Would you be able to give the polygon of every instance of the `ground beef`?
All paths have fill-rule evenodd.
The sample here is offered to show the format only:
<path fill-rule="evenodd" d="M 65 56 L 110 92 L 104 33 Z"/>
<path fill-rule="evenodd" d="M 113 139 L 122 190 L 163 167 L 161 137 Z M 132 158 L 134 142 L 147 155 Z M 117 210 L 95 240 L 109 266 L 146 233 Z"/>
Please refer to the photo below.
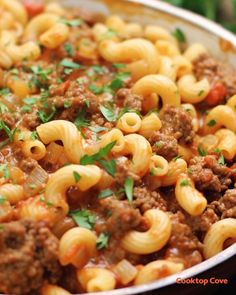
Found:
<path fill-rule="evenodd" d="M 123 186 L 124 183 L 126 178 L 129 177 L 133 178 L 136 182 L 140 181 L 140 177 L 132 172 L 129 168 L 129 161 L 127 157 L 123 156 L 116 158 L 116 168 L 115 181 L 122 186 Z"/>
<path fill-rule="evenodd" d="M 142 219 L 142 217 L 140 214 L 138 209 L 134 209 L 128 202 L 129 201 L 121 201 L 111 197 L 110 198 L 102 199 L 100 202 L 101 209 L 106 216 L 108 215 L 108 218 L 106 222 L 107 232 L 117 237 L 119 236 L 120 237 L 124 235 L 124 233 L 130 230 L 138 227 Z"/>
<path fill-rule="evenodd" d="M 22 117 L 22 122 L 23 126 L 24 126 L 31 130 L 35 130 L 35 128 L 41 124 L 41 122 L 37 114 L 38 110 L 36 107 L 35 108 L 34 107 L 30 113 L 25 113 Z"/>
<path fill-rule="evenodd" d="M 13 114 L 9 112 L 5 112 L 1 114 L 0 115 L 0 120 L 5 122 L 6 125 L 11 129 L 13 129 L 15 127 L 16 119 L 13 115 Z"/>
<path fill-rule="evenodd" d="M 236 218 L 236 189 L 230 189 L 225 192 L 224 196 L 219 199 L 219 200 L 211 202 L 207 207 L 207 208 L 201 217 L 201 221 L 200 225 L 202 231 L 207 231 L 212 224 L 221 219 L 228 218 Z"/>
<path fill-rule="evenodd" d="M 203 78 L 207 78 L 212 85 L 216 84 L 217 82 L 221 82 L 225 86 L 227 90 L 226 97 L 230 97 L 236 93 L 236 71 L 228 65 L 222 63 L 210 56 L 206 54 L 203 54 L 198 57 L 194 62 L 193 60 L 193 66 L 194 73 L 198 80 L 202 79 Z"/>
<path fill-rule="evenodd" d="M 115 99 L 118 105 L 123 104 L 121 105 L 126 106 L 130 109 L 132 109 L 140 111 L 142 110 L 142 103 L 143 97 L 139 95 L 135 94 L 132 94 L 130 89 L 126 88 L 122 88 L 117 91 Z"/>
<path fill-rule="evenodd" d="M 152 148 L 153 152 L 165 158 L 169 161 L 173 158 L 178 155 L 178 144 L 177 140 L 174 136 L 159 132 L 160 131 L 155 131 L 148 140 L 152 146 Z"/>
<path fill-rule="evenodd" d="M 23 220 L 19 221 L 2 224 L 3 228 L 0 232 L 0 292 L 17 295 L 36 294 L 45 280 L 51 283 L 57 283 L 61 275 L 61 268 L 58 261 L 58 240 L 43 223 L 37 223 L 27 220 Z"/>
<path fill-rule="evenodd" d="M 165 211 L 167 210 L 167 203 L 165 199 L 163 199 L 159 193 L 155 191 L 151 191 L 146 187 L 135 187 L 134 190 L 133 195 L 134 199 L 133 203 L 134 207 L 139 208 L 142 214 L 143 213 L 148 210 L 153 208 L 157 208 L 162 210 Z"/>
<path fill-rule="evenodd" d="M 202 249 L 202 245 L 198 239 L 194 234 L 192 230 L 185 222 L 185 217 L 180 211 L 175 214 L 171 215 L 172 225 L 172 233 L 167 245 L 167 249 L 164 257 L 177 262 L 183 262 L 186 269 L 187 268 L 199 263 L 202 261 L 202 257 L 201 253 Z"/>
<path fill-rule="evenodd" d="M 182 108 L 180 108 L 172 106 L 167 106 L 160 115 L 160 118 L 162 123 L 162 127 L 160 131 L 165 134 L 174 136 L 177 140 L 181 140 L 185 143 L 191 143 L 193 140 L 195 133 L 193 129 L 192 121 L 192 117 L 191 116 L 187 111 Z"/>
<path fill-rule="evenodd" d="M 221 192 L 227 189 L 232 182 L 230 178 L 232 173 L 230 169 L 223 165 L 219 164 L 215 156 L 211 155 L 208 155 L 204 157 L 195 157 L 190 160 L 190 165 L 188 171 L 190 176 L 194 182 L 198 191 L 202 191 Z"/>

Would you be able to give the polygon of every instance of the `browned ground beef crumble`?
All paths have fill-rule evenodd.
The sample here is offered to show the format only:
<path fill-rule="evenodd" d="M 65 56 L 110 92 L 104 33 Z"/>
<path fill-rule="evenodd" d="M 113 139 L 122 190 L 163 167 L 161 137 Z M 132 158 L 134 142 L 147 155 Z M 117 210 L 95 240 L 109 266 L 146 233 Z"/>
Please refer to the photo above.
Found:
<path fill-rule="evenodd" d="M 236 72 L 233 68 L 226 64 L 220 62 L 216 59 L 206 54 L 203 54 L 198 57 L 193 63 L 194 67 L 194 74 L 198 80 L 202 79 L 203 78 L 207 78 L 211 84 L 216 84 L 216 82 L 221 82 L 226 87 L 227 93 L 226 91 L 226 96 L 227 98 L 235 94 L 236 92 Z"/>
<path fill-rule="evenodd" d="M 61 277 L 62 269 L 58 261 L 58 240 L 43 223 L 37 223 L 27 220 L 21 220 L 4 224 L 3 228 L 0 232 L 0 292 L 9 293 L 16 295 L 29 294 L 36 294 L 45 280 L 52 283 L 57 283 Z"/>

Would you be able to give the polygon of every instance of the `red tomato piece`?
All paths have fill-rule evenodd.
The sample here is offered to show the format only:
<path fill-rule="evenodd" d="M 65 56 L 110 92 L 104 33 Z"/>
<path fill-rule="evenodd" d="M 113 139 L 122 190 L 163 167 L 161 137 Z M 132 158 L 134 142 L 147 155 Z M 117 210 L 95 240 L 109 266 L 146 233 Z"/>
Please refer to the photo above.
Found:
<path fill-rule="evenodd" d="M 25 7 L 29 16 L 32 17 L 42 12 L 43 12 L 44 8 L 44 1 L 42 0 L 22 0 L 23 4 Z"/>
<path fill-rule="evenodd" d="M 207 97 L 206 96 L 206 100 L 209 106 L 213 106 L 217 105 L 225 98 L 227 90 L 223 83 L 219 82 L 217 82 L 212 88 L 209 93 Z"/>

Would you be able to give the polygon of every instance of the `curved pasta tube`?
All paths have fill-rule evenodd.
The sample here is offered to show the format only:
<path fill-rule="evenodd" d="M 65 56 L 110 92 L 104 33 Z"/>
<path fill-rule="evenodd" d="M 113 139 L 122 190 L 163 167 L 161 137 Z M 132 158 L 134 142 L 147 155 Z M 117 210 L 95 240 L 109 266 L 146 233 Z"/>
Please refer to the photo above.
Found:
<path fill-rule="evenodd" d="M 22 150 L 23 154 L 27 157 L 30 157 L 38 161 L 39 160 L 45 157 L 46 153 L 46 149 L 44 144 L 41 141 L 37 140 L 26 140 L 22 145 Z"/>
<path fill-rule="evenodd" d="M 167 174 L 168 173 L 169 165 L 167 161 L 164 157 L 157 155 L 152 155 L 150 165 L 150 171 L 151 175 L 156 176 L 163 176 Z"/>
<path fill-rule="evenodd" d="M 54 2 L 50 3 L 47 3 L 45 6 L 45 11 L 46 13 L 50 13 L 55 14 L 60 16 L 64 16 L 66 13 L 65 9 L 58 3 Z"/>
<path fill-rule="evenodd" d="M 135 94 L 143 95 L 144 96 L 148 96 L 153 93 L 155 93 L 161 96 L 164 108 L 167 105 L 179 106 L 180 104 L 180 97 L 178 89 L 174 82 L 170 79 L 164 76 L 160 75 L 149 75 L 142 78 L 136 82 L 132 88 L 132 92 Z"/>
<path fill-rule="evenodd" d="M 40 36 L 39 40 L 41 44 L 47 48 L 54 49 L 58 47 L 59 45 L 63 43 L 68 39 L 69 35 L 69 30 L 68 26 L 62 23 L 57 23 L 54 25 L 48 30 Z"/>
<path fill-rule="evenodd" d="M 182 145 L 178 144 L 178 154 L 181 158 L 187 162 L 191 161 L 190 160 L 193 156 L 192 152 L 189 148 L 188 146 L 184 145 Z"/>
<path fill-rule="evenodd" d="M 140 129 L 142 120 L 141 119 L 139 115 L 135 113 L 129 112 L 130 113 L 125 113 L 125 114 L 121 116 L 117 122 L 116 127 L 120 129 L 126 133 L 134 133 L 138 131 Z"/>
<path fill-rule="evenodd" d="M 38 40 L 38 37 L 53 27 L 59 19 L 59 16 L 55 14 L 51 13 L 42 13 L 34 17 L 30 20 L 25 28 L 24 34 L 23 36 L 24 40 Z"/>
<path fill-rule="evenodd" d="M 166 40 L 157 40 L 155 44 L 155 46 L 160 55 L 165 56 L 171 57 L 172 58 L 176 56 L 180 55 L 180 52 L 177 46 L 171 42 Z"/>
<path fill-rule="evenodd" d="M 206 235 L 203 242 L 204 248 L 203 247 L 203 252 L 205 259 L 207 259 L 213 256 L 222 251 L 223 251 L 223 245 L 225 241 L 229 238 L 233 238 L 236 239 L 236 219 L 232 218 L 227 218 L 216 222 L 216 223 L 210 226 L 210 228 L 206 234 Z"/>
<path fill-rule="evenodd" d="M 176 76 L 177 72 L 174 64 L 172 59 L 166 56 L 161 56 L 160 59 L 160 66 L 158 74 L 162 75 L 167 77 L 173 81 L 177 80 L 176 79 Z"/>
<path fill-rule="evenodd" d="M 77 276 L 78 280 L 83 288 L 88 292 L 94 292 L 107 291 L 115 289 L 116 282 L 114 274 L 110 271 L 106 269 L 98 268 L 94 267 L 84 268 L 82 270 L 78 270 L 77 272 Z"/>
<path fill-rule="evenodd" d="M 32 197 L 17 204 L 17 216 L 20 218 L 25 219 L 29 219 L 37 222 L 42 221 L 43 221 L 51 226 L 53 225 L 61 219 L 65 215 L 61 211 L 54 207 L 54 204 L 49 202 L 45 202 L 40 196 L 35 196 L 37 197 Z"/>
<path fill-rule="evenodd" d="M 204 129 L 205 133 L 213 133 L 221 127 L 223 126 L 230 130 L 234 132 L 236 132 L 236 112 L 232 110 L 231 106 L 225 105 L 219 105 L 210 110 L 206 118 Z M 211 121 L 215 124 L 210 126 L 209 126 Z"/>
<path fill-rule="evenodd" d="M 199 128 L 199 126 L 197 114 L 196 110 L 194 106 L 195 105 L 193 105 L 189 103 L 184 103 L 186 104 L 181 104 L 182 109 L 183 108 L 191 115 L 192 119 L 192 123 L 194 131 L 197 132 Z"/>
<path fill-rule="evenodd" d="M 193 182 L 187 175 L 188 174 L 180 174 L 177 180 L 176 186 L 175 189 L 175 195 L 178 202 L 181 207 L 192 216 L 197 216 L 201 214 L 205 209 L 207 205 L 207 201 L 203 194 L 196 189 Z"/>
<path fill-rule="evenodd" d="M 122 238 L 121 245 L 126 251 L 137 254 L 149 254 L 157 251 L 164 247 L 167 242 L 170 238 L 172 225 L 171 224 L 170 218 L 168 214 L 158 209 L 152 209 L 145 212 L 144 216 L 147 220 L 150 226 L 146 232 L 140 232 L 133 230 L 129 232 Z"/>
<path fill-rule="evenodd" d="M 14 0 L 8 1 L 10 0 L 1 0 L 0 4 L 0 8 L 1 6 L 8 11 L 14 16 L 15 20 L 16 20 L 22 24 L 25 25 L 28 19 L 27 11 L 26 10 L 24 6 L 20 1 Z"/>
<path fill-rule="evenodd" d="M 177 78 L 179 78 L 183 76 L 184 75 L 193 73 L 192 72 L 192 63 L 185 57 L 181 55 L 177 55 L 179 56 L 174 56 L 172 59 L 173 64 L 175 69 Z"/>
<path fill-rule="evenodd" d="M 152 282 L 164 277 L 177 273 L 183 270 L 185 266 L 181 263 L 176 263 L 171 261 L 165 260 L 157 260 L 152 262 L 151 262 L 146 265 L 139 271 L 137 276 L 136 277 L 134 283 L 134 285 L 138 285 Z"/>
<path fill-rule="evenodd" d="M 0 186 L 0 196 L 2 196 L 12 205 L 16 204 L 20 201 L 24 199 L 24 195 L 23 186 L 21 185 L 8 183 Z"/>
<path fill-rule="evenodd" d="M 227 106 L 231 107 L 231 108 L 235 113 L 236 111 L 236 95 L 233 95 L 233 96 L 229 98 L 226 104 Z"/>
<path fill-rule="evenodd" d="M 0 222 L 7 222 L 11 220 L 12 220 L 13 214 L 13 209 L 8 201 L 4 201 L 4 202 L 0 204 Z"/>
<path fill-rule="evenodd" d="M 98 183 L 101 177 L 102 173 L 100 168 L 94 165 L 89 165 L 85 166 L 79 165 L 70 165 L 59 169 L 51 176 L 46 186 L 45 191 L 45 200 L 51 202 L 56 207 L 62 207 L 65 213 L 69 212 L 68 211 L 68 205 L 65 200 L 66 196 L 64 195 L 70 186 L 74 186 L 78 187 L 81 191 L 85 191 L 93 186 Z"/>
<path fill-rule="evenodd" d="M 80 227 L 76 227 L 69 230 L 61 237 L 59 244 L 59 259 L 60 263 L 64 266 L 69 264 L 73 264 L 77 268 L 82 268 L 88 261 L 88 260 L 96 255 L 96 244 L 97 238 L 95 234 L 91 230 L 84 228 Z"/>
<path fill-rule="evenodd" d="M 177 159 L 177 160 L 169 162 L 169 169 L 167 174 L 161 178 L 161 182 L 160 186 L 168 186 L 176 184 L 179 174 L 187 171 L 187 164 L 185 160 L 181 159 Z"/>
<path fill-rule="evenodd" d="M 161 121 L 159 118 L 157 113 L 153 112 L 151 114 L 147 115 L 143 118 L 141 122 L 141 126 L 138 132 L 138 133 L 146 138 L 150 137 L 153 133 L 155 131 L 157 131 L 161 129 L 162 125 Z"/>
<path fill-rule="evenodd" d="M 55 120 L 47 123 L 42 124 L 36 128 L 38 134 L 41 140 L 44 144 L 48 144 L 54 141 L 61 140 L 64 146 L 65 153 L 69 160 L 74 163 L 79 163 L 80 159 L 84 154 L 82 139 L 81 135 L 76 126 L 71 122 L 64 120 Z"/>
<path fill-rule="evenodd" d="M 159 26 L 153 25 L 149 25 L 145 27 L 144 34 L 145 38 L 149 39 L 150 41 L 155 42 L 158 40 L 166 40 L 171 42 L 176 45 L 177 43 L 176 39 L 165 29 Z"/>
<path fill-rule="evenodd" d="M 106 60 L 112 62 L 125 62 L 130 63 L 126 66 L 128 70 L 131 71 L 132 75 L 135 80 L 148 74 L 152 74 L 157 73 L 159 66 L 159 56 L 154 46 L 151 42 L 144 39 L 138 38 L 134 38 L 136 39 L 127 40 L 120 43 L 115 42 L 111 40 L 105 40 L 99 43 L 99 52 L 102 57 Z"/>
<path fill-rule="evenodd" d="M 205 46 L 204 46 L 200 43 L 193 43 L 195 44 L 191 44 L 185 51 L 183 55 L 185 57 L 192 62 L 193 61 L 199 57 L 200 55 L 204 54 L 208 54 L 208 51 Z"/>
<path fill-rule="evenodd" d="M 136 134 L 129 134 L 124 137 L 125 139 L 125 143 L 124 154 L 132 154 L 132 159 L 129 168 L 132 172 L 142 177 L 144 175 L 145 175 L 149 168 L 151 158 L 152 150 L 150 144 L 143 136 Z"/>
<path fill-rule="evenodd" d="M 41 290 L 41 295 L 71 295 L 71 293 L 70 293 L 64 289 L 56 285 L 47 284 L 43 286 Z"/>
<path fill-rule="evenodd" d="M 0 44 L 0 67 L 5 68 L 3 69 L 8 69 L 12 67 L 13 63 L 12 59 L 10 57 L 4 50 Z"/>
<path fill-rule="evenodd" d="M 192 74 L 188 74 L 183 76 L 178 80 L 178 86 L 181 98 L 182 101 L 195 104 L 200 102 L 203 101 L 208 94 L 210 90 L 210 85 L 207 79 L 205 78 L 197 82 L 196 83 L 196 79 Z"/>
<path fill-rule="evenodd" d="M 230 130 L 226 129 L 219 129 L 215 134 L 216 137 L 218 138 L 219 142 L 217 146 L 217 148 L 221 150 L 222 153 L 227 160 L 232 160 L 236 154 L 236 138 L 235 133 Z"/>

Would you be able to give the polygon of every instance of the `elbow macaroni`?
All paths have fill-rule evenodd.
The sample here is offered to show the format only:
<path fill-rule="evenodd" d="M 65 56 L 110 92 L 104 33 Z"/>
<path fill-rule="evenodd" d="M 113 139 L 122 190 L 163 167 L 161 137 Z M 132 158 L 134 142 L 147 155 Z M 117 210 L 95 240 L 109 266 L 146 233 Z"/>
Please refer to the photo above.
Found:
<path fill-rule="evenodd" d="M 130 231 L 124 236 L 122 240 L 121 245 L 126 251 L 137 254 L 149 254 L 157 251 L 164 247 L 170 237 L 171 231 L 171 222 L 168 214 L 158 209 L 152 209 L 145 212 L 144 216 L 147 220 L 149 224 L 149 228 L 147 232 Z"/>

